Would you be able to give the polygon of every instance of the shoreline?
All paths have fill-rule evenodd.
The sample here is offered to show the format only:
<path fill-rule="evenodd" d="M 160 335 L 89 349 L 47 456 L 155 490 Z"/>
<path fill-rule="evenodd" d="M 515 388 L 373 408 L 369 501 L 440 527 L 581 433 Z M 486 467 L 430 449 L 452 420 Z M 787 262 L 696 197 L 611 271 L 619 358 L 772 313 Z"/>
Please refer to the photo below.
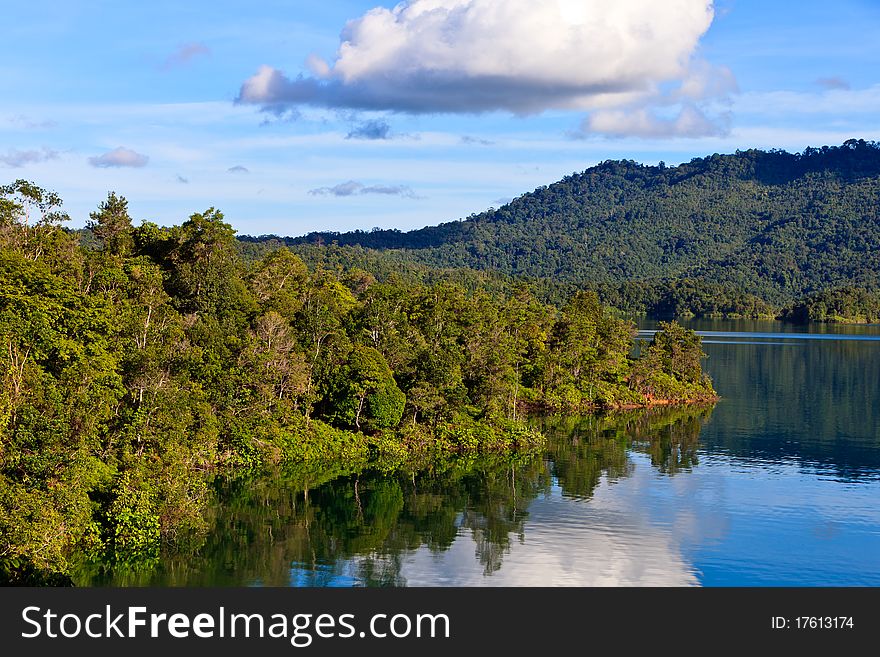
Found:
<path fill-rule="evenodd" d="M 653 399 L 641 403 L 635 402 L 622 402 L 601 406 L 591 406 L 583 408 L 555 408 L 542 403 L 520 402 L 519 408 L 527 415 L 554 414 L 576 414 L 580 413 L 587 414 L 600 414 L 607 412 L 630 410 L 649 409 L 662 407 L 689 406 L 705 404 L 714 404 L 721 400 L 721 396 L 716 394 L 685 399 L 667 399 L 663 398 Z"/>
<path fill-rule="evenodd" d="M 629 403 L 620 404 L 608 407 L 610 410 L 625 410 L 648 409 L 657 407 L 682 406 L 717 403 L 722 398 L 718 395 L 714 395 L 706 398 L 696 398 L 684 400 L 670 399 L 658 399 L 652 400 L 643 404 Z"/>

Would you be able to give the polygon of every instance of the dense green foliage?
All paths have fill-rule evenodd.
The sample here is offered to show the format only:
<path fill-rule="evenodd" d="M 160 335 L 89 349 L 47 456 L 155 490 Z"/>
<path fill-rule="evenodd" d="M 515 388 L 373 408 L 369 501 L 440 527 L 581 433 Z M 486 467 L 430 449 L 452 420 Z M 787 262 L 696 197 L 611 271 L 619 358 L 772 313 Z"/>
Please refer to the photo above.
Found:
<path fill-rule="evenodd" d="M 880 292 L 856 288 L 841 288 L 818 293 L 784 308 L 781 315 L 783 319 L 799 323 L 818 322 L 849 323 L 880 323 Z"/>
<path fill-rule="evenodd" d="M 160 568 L 136 569 L 127 564 L 87 563 L 74 567 L 74 581 L 87 585 L 235 586 L 254 581 L 273 586 L 287 586 L 291 583 L 318 586 L 355 580 L 369 586 L 407 585 L 402 569 L 406 556 L 423 546 L 439 554 L 467 536 L 474 542 L 474 555 L 487 574 L 500 570 L 512 544 L 522 538 L 532 503 L 559 488 L 564 496 L 589 499 L 605 477 L 610 483 L 631 476 L 634 466 L 629 450 L 649 454 L 653 468 L 670 476 L 696 468 L 700 430 L 710 415 L 709 407 L 685 406 L 589 415 L 540 418 L 540 428 L 547 437 L 546 449 L 538 453 L 481 456 L 442 461 L 427 469 L 387 472 L 355 467 L 318 472 L 297 466 L 286 466 L 270 472 L 218 478 L 206 515 L 210 528 L 202 543 L 165 550 Z"/>
<path fill-rule="evenodd" d="M 282 240 L 307 258 L 315 256 L 310 245 L 338 243 L 349 262 L 372 263 L 368 270 L 464 267 L 498 271 L 506 275 L 548 279 L 582 288 L 599 288 L 604 301 L 629 312 L 704 314 L 763 315 L 806 295 L 844 286 L 876 288 L 880 279 L 880 147 L 871 141 L 851 140 L 838 147 L 807 148 L 803 153 L 751 150 L 699 158 L 675 167 L 642 165 L 631 161 L 608 161 L 517 198 L 505 206 L 457 221 L 409 232 L 383 231 L 344 233 L 314 233 L 301 238 Z"/>
<path fill-rule="evenodd" d="M 281 462 L 367 464 L 390 472 L 404 463 L 422 463 L 457 455 L 527 452 L 541 446 L 542 435 L 521 421 L 530 407 L 574 411 L 715 397 L 710 382 L 702 375 L 699 338 L 675 325 L 667 325 L 640 359 L 632 357 L 634 326 L 611 315 L 591 292 L 576 292 L 560 310 L 540 302 L 525 286 L 511 286 L 503 293 L 446 280 L 422 285 L 391 276 L 381 283 L 362 270 L 309 266 L 285 248 L 246 264 L 239 258 L 233 230 L 214 207 L 168 229 L 148 222 L 133 228 L 125 199 L 111 193 L 92 216 L 87 244 L 61 228 L 58 196 L 20 180 L 0 192 L 0 579 L 22 583 L 47 581 L 65 574 L 74 545 L 107 561 L 138 563 L 155 559 L 162 544 L 186 541 L 205 530 L 204 508 L 209 495 L 205 473 Z"/>
<path fill-rule="evenodd" d="M 650 281 L 630 281 L 620 284 L 601 284 L 595 287 L 603 302 L 621 312 L 630 315 L 647 315 L 660 318 L 687 317 L 692 316 L 712 318 L 774 318 L 778 313 L 772 305 L 753 295 L 739 291 L 731 284 L 724 285 L 686 278 L 664 282 Z"/>

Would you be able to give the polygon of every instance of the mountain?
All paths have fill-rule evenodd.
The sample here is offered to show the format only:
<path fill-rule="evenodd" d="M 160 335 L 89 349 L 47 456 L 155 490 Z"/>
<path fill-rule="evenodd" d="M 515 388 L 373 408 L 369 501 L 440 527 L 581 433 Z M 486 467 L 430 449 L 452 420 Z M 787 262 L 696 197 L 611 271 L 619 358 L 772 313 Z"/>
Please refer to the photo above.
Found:
<path fill-rule="evenodd" d="M 851 139 L 840 146 L 808 148 L 801 153 L 755 149 L 694 159 L 678 166 L 648 166 L 628 160 L 607 161 L 519 197 L 504 206 L 452 222 L 413 231 L 380 230 L 344 233 L 318 232 L 282 242 L 307 255 L 311 244 L 338 245 L 351 261 L 386 262 L 385 267 L 467 268 L 493 271 L 509 276 L 549 279 L 560 284 L 605 290 L 605 297 L 651 295 L 675 285 L 750 299 L 778 306 L 810 294 L 846 286 L 876 288 L 880 279 L 880 143 Z"/>

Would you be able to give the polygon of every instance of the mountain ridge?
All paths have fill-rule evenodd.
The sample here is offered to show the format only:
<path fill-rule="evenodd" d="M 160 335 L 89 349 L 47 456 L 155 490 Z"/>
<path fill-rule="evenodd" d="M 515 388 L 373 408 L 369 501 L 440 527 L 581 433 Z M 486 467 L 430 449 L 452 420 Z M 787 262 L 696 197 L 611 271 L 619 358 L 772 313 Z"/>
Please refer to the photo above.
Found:
<path fill-rule="evenodd" d="M 675 166 L 640 164 L 632 160 L 609 160 L 517 197 L 507 204 L 463 219 L 407 232 L 393 230 L 318 232 L 295 238 L 239 238 L 245 241 L 279 239 L 296 251 L 317 244 L 364 248 L 380 259 L 386 257 L 431 268 L 465 268 L 496 271 L 507 276 L 551 279 L 578 287 L 589 287 L 688 280 L 725 286 L 777 305 L 814 293 L 845 286 L 875 288 L 880 277 L 880 144 L 855 138 L 839 146 L 808 148 L 800 153 L 754 149 L 706 156 Z"/>

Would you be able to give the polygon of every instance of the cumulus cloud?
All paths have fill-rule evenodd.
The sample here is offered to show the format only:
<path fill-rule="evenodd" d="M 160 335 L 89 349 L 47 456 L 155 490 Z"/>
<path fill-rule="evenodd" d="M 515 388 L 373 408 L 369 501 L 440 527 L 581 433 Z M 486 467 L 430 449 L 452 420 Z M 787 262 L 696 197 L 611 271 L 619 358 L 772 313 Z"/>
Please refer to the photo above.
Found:
<path fill-rule="evenodd" d="M 169 70 L 175 68 L 184 66 L 190 63 L 197 57 L 209 55 L 211 51 L 207 46 L 202 43 L 195 42 L 180 45 L 175 52 L 168 56 L 161 66 L 162 70 Z"/>
<path fill-rule="evenodd" d="M 387 122 L 380 120 L 368 120 L 354 127 L 345 138 L 348 139 L 383 140 L 390 139 L 390 126 Z"/>
<path fill-rule="evenodd" d="M 4 154 L 0 155 L 0 163 L 9 168 L 20 168 L 29 164 L 43 162 L 59 158 L 59 154 L 55 151 L 45 148 L 38 150 L 21 150 L 11 149 Z"/>
<path fill-rule="evenodd" d="M 99 156 L 88 158 L 89 164 L 95 167 L 103 168 L 124 167 L 140 168 L 146 166 L 149 160 L 149 157 L 124 147 L 118 147 Z"/>
<path fill-rule="evenodd" d="M 737 82 L 731 70 L 723 66 L 714 66 L 703 60 L 696 60 L 690 65 L 687 75 L 683 78 L 679 87 L 664 96 L 671 102 L 680 101 L 698 101 L 708 98 L 716 99 L 721 98 L 726 98 L 731 94 L 739 91 Z"/>
<path fill-rule="evenodd" d="M 227 172 L 233 174 L 244 174 L 249 173 L 249 169 L 245 167 L 240 165 L 236 165 L 227 169 Z"/>
<path fill-rule="evenodd" d="M 661 86 L 679 85 L 690 78 L 697 43 L 713 21 L 713 0 L 546 0 L 408 0 L 391 9 L 378 7 L 346 24 L 335 59 L 329 63 L 313 55 L 307 63 L 311 73 L 291 76 L 272 66 L 264 66 L 242 84 L 237 102 L 257 104 L 270 113 L 301 105 L 417 113 L 476 113 L 499 110 L 525 115 L 552 109 L 593 110 L 636 106 L 658 96 Z"/>
<path fill-rule="evenodd" d="M 825 89 L 830 90 L 850 90 L 851 86 L 847 80 L 837 76 L 831 77 L 824 77 L 816 79 L 816 84 Z"/>
<path fill-rule="evenodd" d="M 414 199 L 419 198 L 408 185 L 380 185 L 366 186 L 359 182 L 351 180 L 331 187 L 323 187 L 310 190 L 308 194 L 322 196 L 346 197 L 372 194 L 385 195 L 391 195 Z"/>

